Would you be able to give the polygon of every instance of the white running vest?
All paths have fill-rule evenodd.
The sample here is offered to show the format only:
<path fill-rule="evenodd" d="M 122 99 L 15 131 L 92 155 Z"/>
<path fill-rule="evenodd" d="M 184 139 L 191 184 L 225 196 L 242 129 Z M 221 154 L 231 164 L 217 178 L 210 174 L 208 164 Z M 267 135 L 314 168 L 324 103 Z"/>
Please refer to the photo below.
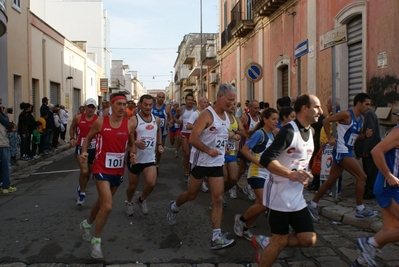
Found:
<path fill-rule="evenodd" d="M 195 112 L 194 106 L 191 110 L 188 110 L 184 108 L 181 108 L 184 110 L 182 115 L 181 115 L 179 119 L 182 121 L 182 128 L 181 132 L 184 133 L 191 133 L 191 130 L 187 130 L 186 126 L 187 126 L 188 121 L 192 113 Z"/>
<path fill-rule="evenodd" d="M 146 144 L 146 149 L 142 150 L 138 148 L 136 150 L 137 159 L 137 163 L 150 163 L 156 161 L 155 155 L 155 150 L 157 147 L 157 136 L 158 126 L 155 118 L 153 114 L 151 114 L 151 121 L 147 122 L 143 120 L 139 114 L 136 114 L 137 121 L 136 134 L 136 140 L 139 140 L 143 139 Z"/>
<path fill-rule="evenodd" d="M 214 167 L 223 165 L 225 160 L 224 158 L 226 149 L 228 142 L 229 129 L 230 125 L 230 121 L 228 116 L 224 111 L 225 119 L 226 120 L 222 120 L 216 113 L 212 107 L 206 108 L 212 113 L 213 117 L 213 123 L 207 128 L 203 131 L 199 137 L 204 144 L 212 149 L 217 149 L 221 154 L 213 158 L 204 152 L 198 150 L 193 146 L 191 150 L 190 162 L 193 166 Z"/>
<path fill-rule="evenodd" d="M 288 212 L 299 211 L 306 207 L 306 202 L 303 196 L 303 191 L 304 185 L 301 183 L 296 181 L 292 181 L 287 178 L 276 175 L 277 174 L 270 173 L 269 177 L 269 181 L 265 183 L 264 190 L 264 199 L 263 204 L 271 209 L 279 211 Z M 311 132 L 307 141 L 303 141 L 295 120 L 290 122 L 294 130 L 294 136 L 292 142 L 287 149 L 280 154 L 277 159 L 280 163 L 282 165 L 292 170 L 308 170 L 308 164 L 314 150 L 313 137 Z"/>

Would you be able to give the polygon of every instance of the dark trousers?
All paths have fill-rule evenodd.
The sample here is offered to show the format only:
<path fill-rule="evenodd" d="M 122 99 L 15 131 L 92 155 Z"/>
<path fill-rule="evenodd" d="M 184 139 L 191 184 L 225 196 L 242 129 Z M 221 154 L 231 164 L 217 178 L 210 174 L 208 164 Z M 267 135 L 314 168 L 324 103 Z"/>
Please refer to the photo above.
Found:
<path fill-rule="evenodd" d="M 19 156 L 23 157 L 25 155 L 30 156 L 31 152 L 30 151 L 30 141 L 31 137 L 30 134 L 25 134 L 25 137 L 22 137 L 22 135 L 20 135 L 21 141 L 20 147 L 21 153 L 21 155 Z"/>
<path fill-rule="evenodd" d="M 363 169 L 367 177 L 365 189 L 365 193 L 373 193 L 374 184 L 378 173 L 378 168 L 377 168 L 371 155 L 368 157 L 363 157 L 362 160 Z"/>
<path fill-rule="evenodd" d="M 62 131 L 61 131 L 60 135 L 60 139 L 64 141 L 65 141 L 66 132 L 67 126 L 67 124 L 62 124 L 64 125 L 64 129 L 66 130 Z"/>
<path fill-rule="evenodd" d="M 52 145 L 53 137 L 54 133 L 52 129 L 50 130 L 51 129 L 46 129 L 45 135 L 44 150 L 52 151 L 53 150 Z"/>
<path fill-rule="evenodd" d="M 60 135 L 61 129 L 60 127 L 56 127 L 54 131 L 52 142 L 52 146 L 53 148 L 57 148 L 58 146 L 58 140 Z"/>
<path fill-rule="evenodd" d="M 46 138 L 45 134 L 42 134 L 40 137 L 39 152 L 39 154 L 42 154 L 44 152 L 45 148 L 45 142 Z"/>

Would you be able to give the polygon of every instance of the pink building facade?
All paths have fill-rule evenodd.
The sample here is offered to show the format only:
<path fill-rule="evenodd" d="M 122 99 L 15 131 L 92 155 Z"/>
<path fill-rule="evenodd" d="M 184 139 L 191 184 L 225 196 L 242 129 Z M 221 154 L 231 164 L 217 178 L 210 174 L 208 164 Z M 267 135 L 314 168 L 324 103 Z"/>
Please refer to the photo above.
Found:
<path fill-rule="evenodd" d="M 247 98 L 268 102 L 275 108 L 277 99 L 286 95 L 294 98 L 300 93 L 314 93 L 321 99 L 324 108 L 328 98 L 332 96 L 333 91 L 340 100 L 342 110 L 353 106 L 353 96 L 360 92 L 366 92 L 370 94 L 376 107 L 392 106 L 392 109 L 399 109 L 399 55 L 397 47 L 399 37 L 394 29 L 399 29 L 399 1 L 395 0 L 231 0 L 219 0 L 220 8 L 220 49 L 218 53 L 220 62 L 221 82 L 234 83 L 238 90 L 238 102 L 244 102 Z M 343 43 L 323 49 L 328 41 L 333 41 L 341 35 L 340 29 L 346 30 L 346 36 Z M 308 53 L 300 57 L 300 61 L 296 58 L 295 47 L 306 40 Z M 248 75 L 252 66 L 258 64 L 261 68 L 261 73 L 255 73 L 256 79 Z"/>

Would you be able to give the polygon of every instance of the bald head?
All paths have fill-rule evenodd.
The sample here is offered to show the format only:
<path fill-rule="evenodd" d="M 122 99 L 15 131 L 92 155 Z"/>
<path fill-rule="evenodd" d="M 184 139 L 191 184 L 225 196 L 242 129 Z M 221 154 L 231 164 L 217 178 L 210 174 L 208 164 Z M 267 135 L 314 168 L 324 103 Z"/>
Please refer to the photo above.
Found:
<path fill-rule="evenodd" d="M 207 108 L 209 104 L 209 102 L 207 98 L 205 97 L 201 97 L 199 100 L 199 109 L 202 110 Z"/>

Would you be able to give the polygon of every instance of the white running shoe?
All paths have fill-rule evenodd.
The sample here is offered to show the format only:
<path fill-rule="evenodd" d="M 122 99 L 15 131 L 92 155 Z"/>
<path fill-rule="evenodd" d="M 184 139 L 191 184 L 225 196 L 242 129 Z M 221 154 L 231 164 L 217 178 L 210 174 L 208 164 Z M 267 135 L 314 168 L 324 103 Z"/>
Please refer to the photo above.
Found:
<path fill-rule="evenodd" d="M 141 211 L 144 215 L 147 215 L 148 213 L 147 201 L 145 200 L 142 202 L 141 203 L 138 197 L 136 200 L 136 202 L 139 207 Z"/>
<path fill-rule="evenodd" d="M 101 248 L 101 238 L 100 240 L 92 238 L 91 241 L 91 256 L 94 258 L 103 258 L 103 254 Z"/>
<path fill-rule="evenodd" d="M 242 237 L 243 235 L 243 230 L 245 226 L 245 223 L 240 220 L 241 214 L 236 214 L 234 217 L 234 231 L 237 236 Z"/>
<path fill-rule="evenodd" d="M 233 186 L 229 191 L 229 195 L 231 199 L 237 199 L 237 195 L 236 186 Z"/>
<path fill-rule="evenodd" d="M 201 191 L 205 193 L 207 193 L 209 190 L 208 185 L 207 187 L 206 181 L 203 181 L 201 187 Z"/>
<path fill-rule="evenodd" d="M 88 221 L 84 220 L 79 225 L 81 230 L 83 230 L 82 240 L 86 242 L 90 242 L 92 238 L 91 229 L 91 225 L 86 222 Z"/>
<path fill-rule="evenodd" d="M 133 207 L 133 203 L 126 201 L 125 200 L 126 207 L 126 211 L 125 211 L 127 216 L 132 216 L 134 213 Z"/>
<path fill-rule="evenodd" d="M 242 189 L 244 194 L 247 195 L 250 200 L 254 201 L 256 198 L 256 196 L 253 190 L 249 184 L 244 188 Z"/>

